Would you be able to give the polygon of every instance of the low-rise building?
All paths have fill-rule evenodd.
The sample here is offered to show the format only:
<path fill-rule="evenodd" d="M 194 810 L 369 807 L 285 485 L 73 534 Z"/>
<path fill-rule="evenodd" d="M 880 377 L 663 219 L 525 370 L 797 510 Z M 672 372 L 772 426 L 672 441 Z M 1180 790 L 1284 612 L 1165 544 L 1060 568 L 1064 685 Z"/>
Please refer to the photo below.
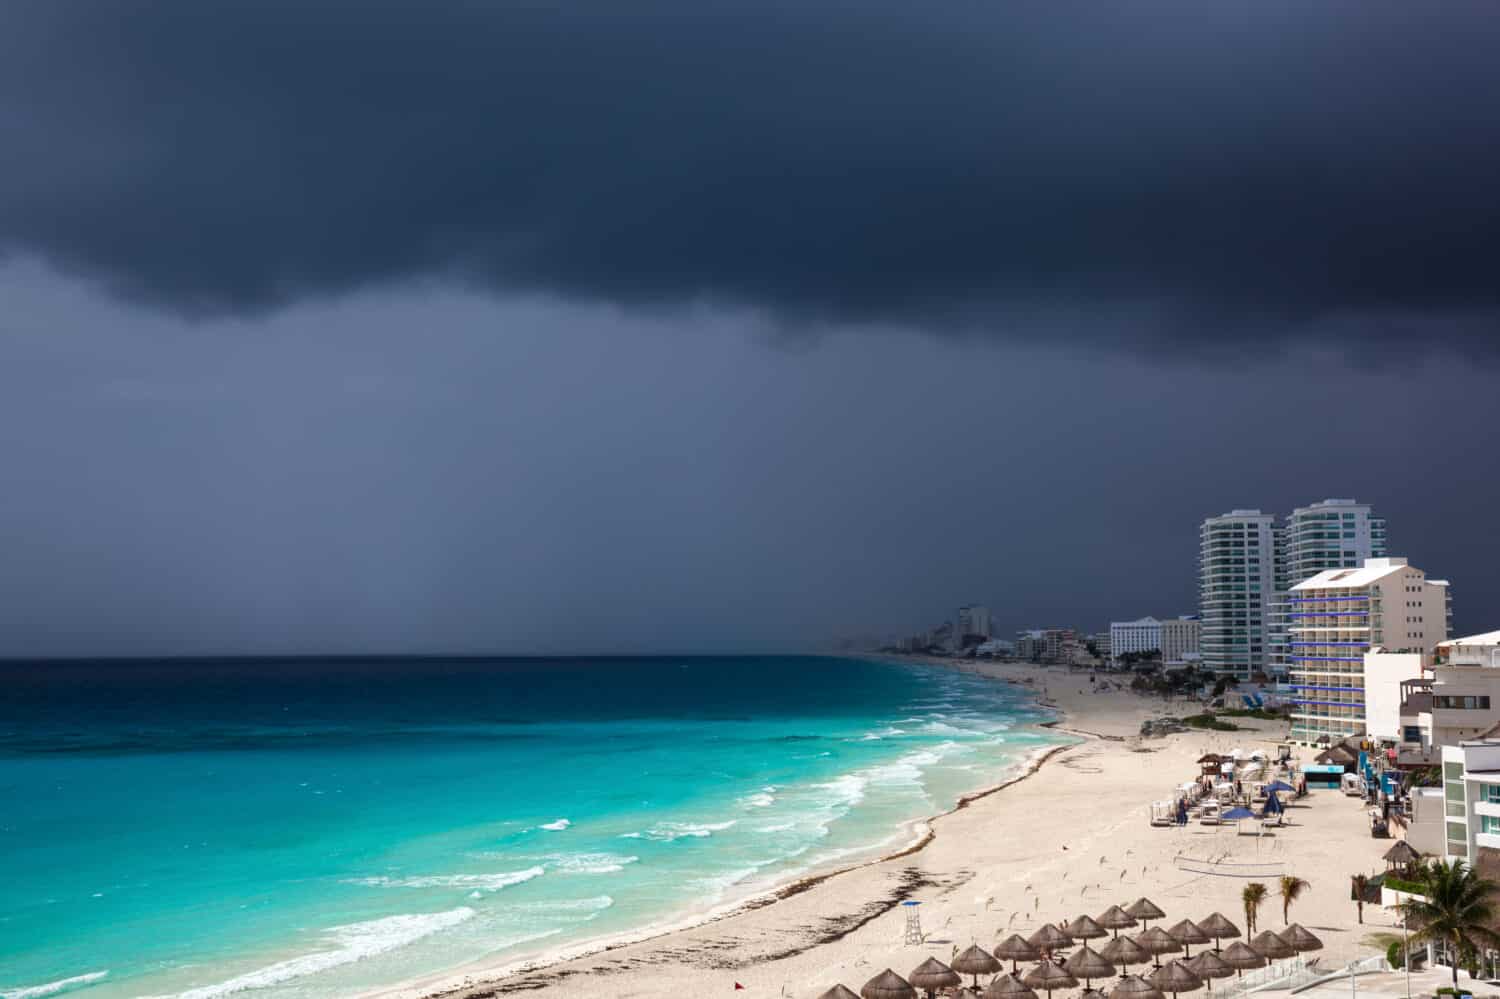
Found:
<path fill-rule="evenodd" d="M 1160 622 L 1160 646 L 1164 662 L 1168 664 L 1196 662 L 1200 657 L 1201 622 L 1196 615 L 1180 616 L 1174 620 L 1164 620 Z"/>
<path fill-rule="evenodd" d="M 1477 737 L 1500 724 L 1500 631 L 1446 640 L 1437 644 L 1431 675 L 1403 683 L 1398 737 L 1402 757 L 1410 762 L 1435 761 L 1437 748 Z"/>

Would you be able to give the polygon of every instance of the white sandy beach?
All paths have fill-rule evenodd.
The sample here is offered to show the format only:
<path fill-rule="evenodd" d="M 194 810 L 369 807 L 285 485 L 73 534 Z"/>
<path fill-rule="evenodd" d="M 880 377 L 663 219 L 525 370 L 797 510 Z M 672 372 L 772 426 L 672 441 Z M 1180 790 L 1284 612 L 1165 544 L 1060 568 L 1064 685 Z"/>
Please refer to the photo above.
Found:
<path fill-rule="evenodd" d="M 1247 879 L 1202 873 L 1202 862 L 1277 863 L 1312 885 L 1292 909 L 1292 918 L 1323 938 L 1325 966 L 1377 952 L 1365 938 L 1391 926 L 1390 916 L 1367 904 L 1362 928 L 1349 897 L 1351 874 L 1377 872 L 1390 841 L 1370 838 L 1362 804 L 1335 791 L 1315 791 L 1288 812 L 1293 825 L 1262 838 L 1236 835 L 1234 826 L 1150 827 L 1147 806 L 1197 774 L 1196 759 L 1207 750 L 1274 748 L 1284 725 L 1237 720 L 1255 729 L 1233 733 L 1193 732 L 1147 740 L 1137 737 L 1142 720 L 1167 713 L 1163 701 L 1118 690 L 1094 692 L 1087 675 L 1006 664 L 959 664 L 999 680 L 1029 680 L 1063 716 L 1059 728 L 1082 735 L 1082 743 L 1053 751 L 1028 775 L 934 820 L 922 844 L 898 855 L 797 883 L 773 901 L 761 900 L 710 921 L 533 968 L 473 966 L 377 994 L 387 999 L 451 996 L 478 997 L 520 993 L 539 996 L 642 997 L 731 993 L 738 982 L 748 995 L 814 997 L 839 982 L 855 989 L 888 965 L 903 975 L 930 955 L 945 960 L 973 941 L 988 947 L 1013 931 L 1026 935 L 1040 923 L 1063 920 L 1148 896 L 1168 913 L 1168 923 L 1220 911 L 1244 929 L 1240 892 Z M 926 943 L 904 946 L 901 900 L 919 899 Z M 1260 929 L 1283 925 L 1273 876 L 1266 879 L 1271 896 L 1260 912 Z"/>

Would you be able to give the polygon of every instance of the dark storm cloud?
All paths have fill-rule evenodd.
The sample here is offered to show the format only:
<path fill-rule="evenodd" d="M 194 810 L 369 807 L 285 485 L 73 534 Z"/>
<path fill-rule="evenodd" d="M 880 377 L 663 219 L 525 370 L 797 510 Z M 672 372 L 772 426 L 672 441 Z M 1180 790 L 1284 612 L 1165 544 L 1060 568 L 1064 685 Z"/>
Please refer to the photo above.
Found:
<path fill-rule="evenodd" d="M 933 328 L 1025 326 L 996 318 L 1057 305 L 1148 314 L 1171 336 L 1411 333 L 1482 351 L 1497 346 L 1494 248 L 1500 236 L 1500 19 L 1491 3 L 1058 4 L 657 0 L 555 3 L 14 0 L 0 8 L 0 250 L 38 254 L 127 294 L 181 311 L 252 312 L 401 279 L 450 276 L 499 290 L 630 304 L 724 303 L 765 310 L 783 320 L 890 321 Z M 1118 324 L 1078 323 L 1068 337 L 1124 337 Z"/>

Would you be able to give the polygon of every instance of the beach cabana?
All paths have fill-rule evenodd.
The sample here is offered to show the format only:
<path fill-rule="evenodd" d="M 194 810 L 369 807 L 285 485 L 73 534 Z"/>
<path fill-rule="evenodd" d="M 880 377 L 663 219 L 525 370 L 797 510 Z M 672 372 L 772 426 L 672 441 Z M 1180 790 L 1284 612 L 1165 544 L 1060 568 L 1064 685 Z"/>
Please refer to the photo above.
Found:
<path fill-rule="evenodd" d="M 1064 931 L 1052 924 L 1044 924 L 1027 939 L 1028 943 L 1044 953 L 1059 951 L 1072 945 L 1073 941 Z"/>
<path fill-rule="evenodd" d="M 929 957 L 910 973 L 907 980 L 912 987 L 927 992 L 927 999 L 934 999 L 937 991 L 962 985 L 961 976 L 947 965 L 933 957 Z"/>
<path fill-rule="evenodd" d="M 1256 952 L 1269 959 L 1273 960 L 1287 958 L 1295 956 L 1297 951 L 1289 942 L 1273 931 L 1267 930 L 1260 933 L 1249 942 L 1250 947 Z"/>
<path fill-rule="evenodd" d="M 1172 993 L 1174 999 L 1179 993 L 1195 991 L 1204 987 L 1203 979 L 1186 966 L 1182 960 L 1174 960 L 1156 971 L 1147 980 L 1160 991 Z"/>
<path fill-rule="evenodd" d="M 1146 980 L 1138 976 L 1130 975 L 1121 979 L 1110 992 L 1109 999 L 1166 999 L 1160 990 Z"/>
<path fill-rule="evenodd" d="M 1146 897 L 1142 897 L 1126 907 L 1125 911 L 1131 916 L 1140 921 L 1143 926 L 1149 926 L 1149 920 L 1165 918 L 1165 913 Z"/>
<path fill-rule="evenodd" d="M 1012 974 L 1016 974 L 1018 961 L 1031 961 L 1039 959 L 1041 955 L 1040 950 L 1032 945 L 1028 941 L 1017 934 L 1012 934 L 1000 943 L 992 952 L 996 958 L 1012 961 Z"/>
<path fill-rule="evenodd" d="M 1160 955 L 1167 953 L 1175 953 L 1183 950 L 1183 945 L 1159 927 L 1153 927 L 1136 936 L 1136 943 L 1153 955 L 1154 967 L 1161 968 Z"/>
<path fill-rule="evenodd" d="M 1212 951 L 1205 951 L 1186 962 L 1187 966 L 1204 981 L 1207 988 L 1211 992 L 1213 979 L 1231 976 L 1235 974 L 1235 970 L 1216 953 Z"/>
<path fill-rule="evenodd" d="M 867 982 L 860 990 L 861 999 L 919 999 L 916 990 L 904 979 L 888 968 Z"/>
<path fill-rule="evenodd" d="M 1230 921 L 1220 913 L 1216 912 L 1198 923 L 1199 927 L 1214 939 L 1216 952 L 1220 950 L 1220 943 L 1221 939 L 1235 938 L 1241 935 L 1239 929 Z"/>
<path fill-rule="evenodd" d="M 1149 963 L 1153 956 L 1129 937 L 1114 937 L 1100 949 L 1100 955 L 1120 969 L 1123 976 L 1128 966 Z"/>
<path fill-rule="evenodd" d="M 1085 944 L 1064 961 L 1064 968 L 1076 978 L 1083 978 L 1086 988 L 1092 989 L 1091 978 L 1111 978 L 1117 973 L 1113 963 Z"/>
<path fill-rule="evenodd" d="M 996 975 L 983 992 L 983 999 L 1038 999 L 1034 991 L 1013 974 L 1006 974 Z"/>
<path fill-rule="evenodd" d="M 953 961 L 951 966 L 954 971 L 973 976 L 974 988 L 978 989 L 978 976 L 1003 971 L 1003 963 L 976 944 L 971 944 L 968 948 L 959 954 Z"/>
<path fill-rule="evenodd" d="M 1387 863 L 1387 873 L 1401 872 L 1410 873 L 1412 866 L 1420 860 L 1420 854 L 1404 840 L 1397 840 L 1389 850 L 1383 855 L 1383 860 Z"/>
<path fill-rule="evenodd" d="M 1108 931 L 1096 921 L 1087 915 L 1081 915 L 1063 926 L 1064 931 L 1076 941 L 1101 938 L 1109 935 Z"/>
<path fill-rule="evenodd" d="M 841 984 L 838 984 L 824 992 L 818 999 L 860 999 L 857 995 Z"/>
<path fill-rule="evenodd" d="M 1129 928 L 1138 925 L 1137 920 L 1118 905 L 1112 905 L 1097 918 L 1098 924 L 1112 931 L 1117 938 L 1120 929 Z"/>
<path fill-rule="evenodd" d="M 1078 980 L 1060 964 L 1044 959 L 1022 979 L 1023 983 L 1034 990 L 1040 989 L 1046 992 L 1049 999 L 1053 990 L 1077 987 Z"/>
<path fill-rule="evenodd" d="M 1212 941 L 1212 937 L 1196 924 L 1189 920 L 1185 919 L 1167 929 L 1168 935 L 1183 944 L 1186 956 L 1191 957 L 1191 944 L 1206 944 Z"/>
<path fill-rule="evenodd" d="M 1243 971 L 1264 967 L 1267 963 L 1267 959 L 1261 954 L 1243 942 L 1236 941 L 1222 951 L 1219 956 L 1227 964 L 1236 970 L 1237 975 L 1242 975 Z"/>

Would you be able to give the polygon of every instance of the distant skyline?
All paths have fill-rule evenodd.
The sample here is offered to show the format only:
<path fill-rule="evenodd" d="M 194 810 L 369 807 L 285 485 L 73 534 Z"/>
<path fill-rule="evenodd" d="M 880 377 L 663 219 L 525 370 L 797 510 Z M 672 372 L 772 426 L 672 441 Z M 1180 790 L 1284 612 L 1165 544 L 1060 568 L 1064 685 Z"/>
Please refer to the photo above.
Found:
<path fill-rule="evenodd" d="M 440 2 L 349 7 L 326 0 L 103 5 L 76 0 L 16 0 L 0 9 L 0 463 L 0 655 L 697 651 L 804 647 L 843 635 L 909 633 L 983 602 L 998 633 L 1193 612 L 1199 522 L 1239 506 L 1276 513 L 1329 497 L 1358 497 L 1390 522 L 1390 552 L 1451 583 L 1459 633 L 1500 628 L 1493 525 L 1500 399 L 1499 171 L 1500 21 L 1489 4 L 1273 3 L 1232 10 L 1174 1 L 1076 11 L 1052 3 L 936 9 L 900 4 L 593 2 L 543 8 Z"/>

